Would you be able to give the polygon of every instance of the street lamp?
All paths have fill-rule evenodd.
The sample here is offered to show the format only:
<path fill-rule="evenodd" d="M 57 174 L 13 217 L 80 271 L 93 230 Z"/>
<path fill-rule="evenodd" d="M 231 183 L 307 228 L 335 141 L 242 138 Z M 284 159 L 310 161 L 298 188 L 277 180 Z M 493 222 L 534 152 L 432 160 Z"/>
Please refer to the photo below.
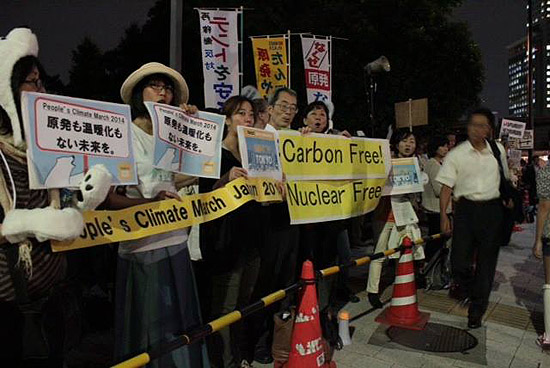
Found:
<path fill-rule="evenodd" d="M 367 92 L 369 100 L 369 118 L 371 126 L 371 137 L 374 137 L 374 109 L 375 111 L 374 104 L 375 106 L 374 100 L 376 89 L 376 83 L 375 76 L 380 73 L 389 72 L 391 69 L 389 61 L 385 56 L 380 56 L 379 58 L 371 62 L 364 66 L 365 78 L 368 77 L 368 87 Z"/>

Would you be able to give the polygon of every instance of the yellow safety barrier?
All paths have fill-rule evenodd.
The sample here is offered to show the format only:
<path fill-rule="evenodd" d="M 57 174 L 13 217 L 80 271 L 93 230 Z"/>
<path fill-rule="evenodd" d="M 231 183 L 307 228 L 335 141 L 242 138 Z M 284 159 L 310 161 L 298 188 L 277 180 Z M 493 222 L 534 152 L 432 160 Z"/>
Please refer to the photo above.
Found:
<path fill-rule="evenodd" d="M 279 290 L 244 308 L 234 311 L 192 331 L 190 333 L 182 335 L 174 342 L 171 341 L 167 349 L 157 349 L 148 353 L 142 353 L 130 359 L 112 366 L 112 368 L 138 368 L 163 355 L 183 346 L 188 345 L 228 326 L 251 314 L 285 298 L 288 295 L 299 290 L 302 286 L 302 281 L 299 281 L 285 289 Z M 403 250 L 403 245 L 399 247 L 353 260 L 347 264 L 334 266 L 318 271 L 318 275 L 322 278 L 334 275 L 340 272 L 344 269 L 364 265 L 373 260 L 387 257 Z M 450 235 L 442 233 L 428 236 L 418 239 L 413 243 L 420 246 L 428 241 L 439 239 Z"/>

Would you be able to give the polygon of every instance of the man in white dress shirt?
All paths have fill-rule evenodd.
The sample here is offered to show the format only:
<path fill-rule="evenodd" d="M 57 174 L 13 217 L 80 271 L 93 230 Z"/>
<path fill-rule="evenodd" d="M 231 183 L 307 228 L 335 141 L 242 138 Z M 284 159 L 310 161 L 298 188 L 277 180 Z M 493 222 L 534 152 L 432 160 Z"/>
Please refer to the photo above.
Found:
<path fill-rule="evenodd" d="M 494 116 L 490 110 L 482 108 L 475 111 L 470 115 L 468 126 L 468 139 L 449 152 L 436 178 L 442 185 L 440 196 L 441 232 L 453 231 L 453 241 L 451 253 L 451 262 L 454 280 L 465 297 L 469 297 L 471 302 L 468 314 L 468 325 L 471 329 L 480 327 L 482 318 L 487 308 L 495 272 L 500 245 L 499 236 L 502 231 L 504 209 L 500 191 L 500 175 L 499 166 L 490 142 L 494 128 Z M 505 177 L 509 176 L 504 148 L 497 143 L 493 147 L 499 150 Z M 453 227 L 446 212 L 452 195 L 454 199 L 455 216 Z M 471 269 L 476 254 L 475 271 Z"/>

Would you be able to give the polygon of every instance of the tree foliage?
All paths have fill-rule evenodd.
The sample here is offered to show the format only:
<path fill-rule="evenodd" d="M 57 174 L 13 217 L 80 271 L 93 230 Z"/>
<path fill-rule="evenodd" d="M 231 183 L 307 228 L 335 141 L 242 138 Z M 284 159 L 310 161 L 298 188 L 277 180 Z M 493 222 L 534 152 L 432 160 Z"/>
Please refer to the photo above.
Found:
<path fill-rule="evenodd" d="M 250 0 L 189 0 L 184 2 L 183 29 L 183 74 L 191 88 L 190 101 L 202 108 L 203 96 L 202 61 L 200 49 L 199 22 L 195 7 L 245 7 L 244 28 L 244 84 L 255 84 L 254 66 L 249 35 L 284 34 L 287 30 L 347 38 L 347 40 L 333 40 L 333 100 L 336 107 L 335 122 L 341 128 L 368 130 L 367 98 L 363 70 L 364 65 L 382 55 L 389 58 L 392 71 L 378 77 L 378 88 L 376 98 L 376 119 L 377 135 L 384 135 L 387 125 L 394 122 L 394 103 L 414 98 L 429 97 L 429 111 L 430 129 L 441 130 L 458 120 L 465 111 L 478 103 L 484 79 L 480 53 L 466 24 L 451 20 L 451 12 L 461 4 L 461 0 L 274 0 L 260 3 Z M 86 38 L 74 53 L 69 90 L 75 96 L 119 101 L 118 92 L 123 81 L 129 74 L 143 64 L 150 61 L 169 62 L 170 1 L 159 0 L 149 12 L 144 26 L 131 25 L 126 31 L 117 47 L 102 54 Z M 291 49 L 292 71 L 292 86 L 298 93 L 300 102 L 305 104 L 305 91 L 300 42 L 298 37 L 293 37 Z"/>

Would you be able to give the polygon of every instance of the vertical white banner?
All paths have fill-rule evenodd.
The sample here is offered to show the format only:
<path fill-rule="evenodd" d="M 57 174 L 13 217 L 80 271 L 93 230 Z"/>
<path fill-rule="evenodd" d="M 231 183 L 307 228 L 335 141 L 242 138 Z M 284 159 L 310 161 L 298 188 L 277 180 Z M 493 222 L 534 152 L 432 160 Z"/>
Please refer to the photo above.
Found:
<path fill-rule="evenodd" d="M 239 94 L 240 89 L 239 80 L 239 59 L 238 18 L 239 10 L 222 11 L 220 10 L 206 10 L 198 9 L 200 21 L 201 44 L 203 65 L 205 108 L 220 108 L 229 97 Z"/>
<path fill-rule="evenodd" d="M 331 51 L 330 53 L 331 41 L 329 38 L 321 38 L 301 35 L 304 62 L 307 96 L 308 103 L 319 100 L 326 102 L 331 101 L 331 90 L 332 86 L 331 75 Z"/>

